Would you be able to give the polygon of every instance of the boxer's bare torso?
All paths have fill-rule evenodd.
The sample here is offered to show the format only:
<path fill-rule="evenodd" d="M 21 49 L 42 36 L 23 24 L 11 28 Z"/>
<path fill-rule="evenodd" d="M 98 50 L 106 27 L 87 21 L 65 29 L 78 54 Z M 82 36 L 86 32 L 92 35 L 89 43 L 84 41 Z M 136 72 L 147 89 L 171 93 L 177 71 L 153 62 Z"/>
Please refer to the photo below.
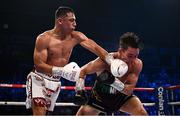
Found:
<path fill-rule="evenodd" d="M 73 36 L 73 34 L 70 35 L 65 38 L 63 38 L 55 34 L 53 34 L 52 30 L 48 31 L 47 31 L 40 35 L 39 36 L 37 39 L 37 47 L 43 50 L 39 53 L 42 54 L 45 53 L 45 54 L 42 59 L 44 59 L 44 62 L 51 65 L 59 66 L 63 66 L 67 64 L 69 60 L 73 47 L 79 42 L 78 39 Z M 39 51 L 35 51 L 38 53 L 40 52 Z M 35 53 L 34 53 L 35 55 L 37 54 Z M 40 44 L 41 43 L 43 44 Z"/>
<path fill-rule="evenodd" d="M 43 73 L 50 74 L 51 74 L 52 66 L 57 66 L 62 67 L 66 65 L 69 61 L 73 48 L 75 45 L 79 44 L 88 49 L 91 50 L 91 47 L 93 50 L 93 47 L 90 46 L 93 45 L 92 41 L 85 36 L 85 35 L 80 32 L 76 31 L 71 31 L 73 32 L 67 35 L 62 36 L 58 36 L 60 35 L 54 33 L 52 29 L 41 34 L 37 37 L 35 46 L 34 55 L 34 61 L 36 70 Z"/>

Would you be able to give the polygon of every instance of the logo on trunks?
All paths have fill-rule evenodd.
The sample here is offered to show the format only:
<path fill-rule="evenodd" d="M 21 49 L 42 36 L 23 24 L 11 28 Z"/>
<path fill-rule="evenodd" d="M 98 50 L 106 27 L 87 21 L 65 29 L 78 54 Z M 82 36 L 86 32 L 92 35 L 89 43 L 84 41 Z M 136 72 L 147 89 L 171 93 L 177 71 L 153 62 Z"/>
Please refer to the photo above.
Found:
<path fill-rule="evenodd" d="M 55 79 L 60 79 L 62 77 L 58 75 L 54 75 L 46 74 L 44 75 L 48 76 L 49 79 L 49 77 Z M 62 74 L 62 71 L 61 72 Z M 60 75 L 61 75 L 61 74 L 60 73 Z"/>
<path fill-rule="evenodd" d="M 159 87 L 158 89 L 158 93 L 159 107 L 158 114 L 160 115 L 164 115 L 164 100 L 163 96 L 164 88 L 163 87 Z"/>
<path fill-rule="evenodd" d="M 39 97 L 33 99 L 35 104 L 39 106 L 46 106 L 47 104 L 45 99 L 43 98 L 37 98 Z"/>
<path fill-rule="evenodd" d="M 58 76 L 52 76 L 53 79 L 60 79 L 62 77 Z"/>
<path fill-rule="evenodd" d="M 110 87 L 110 94 L 116 94 L 116 89 L 114 87 Z"/>

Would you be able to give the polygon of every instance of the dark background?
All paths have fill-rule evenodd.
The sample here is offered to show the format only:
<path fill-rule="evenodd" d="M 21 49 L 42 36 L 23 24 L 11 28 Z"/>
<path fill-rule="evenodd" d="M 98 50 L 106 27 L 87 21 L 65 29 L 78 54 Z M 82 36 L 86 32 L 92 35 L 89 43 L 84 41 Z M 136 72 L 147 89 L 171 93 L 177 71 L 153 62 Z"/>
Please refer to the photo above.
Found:
<path fill-rule="evenodd" d="M 3 0 L 0 5 L 0 79 L 0 83 L 18 83 L 25 84 L 26 76 L 33 67 L 33 52 L 35 40 L 38 34 L 39 34 L 54 27 L 54 18 L 55 10 L 60 6 L 69 6 L 73 8 L 76 14 L 77 22 L 77 29 L 85 34 L 90 38 L 91 38 L 104 48 L 110 52 L 118 50 L 118 45 L 119 37 L 125 32 L 135 32 L 139 37 L 143 39 L 145 46 L 144 50 L 139 54 L 144 63 L 144 67 L 137 85 L 137 87 L 152 87 L 176 85 L 180 84 L 180 48 L 179 46 L 180 42 L 179 38 L 180 28 L 180 0 Z M 75 61 L 81 66 L 95 58 L 95 55 L 78 45 L 74 49 L 71 57 L 71 61 Z M 5 94 L 0 93 L 0 101 L 9 100 L 25 100 L 25 90 L 21 90 L 2 88 Z M 62 84 L 67 85 L 72 84 L 62 79 Z M 174 113 L 178 114 L 180 111 L 178 105 Z M 93 85 L 92 80 L 90 79 L 86 84 Z M 2 114 L 7 114 L 10 112 L 5 110 Z M 147 109 L 149 113 L 153 114 L 151 109 Z M 61 98 L 66 92 L 62 92 L 60 96 Z M 142 96 L 146 96 L 145 92 Z M 179 91 L 175 92 L 179 94 Z M 10 91 L 12 92 L 5 92 Z"/>

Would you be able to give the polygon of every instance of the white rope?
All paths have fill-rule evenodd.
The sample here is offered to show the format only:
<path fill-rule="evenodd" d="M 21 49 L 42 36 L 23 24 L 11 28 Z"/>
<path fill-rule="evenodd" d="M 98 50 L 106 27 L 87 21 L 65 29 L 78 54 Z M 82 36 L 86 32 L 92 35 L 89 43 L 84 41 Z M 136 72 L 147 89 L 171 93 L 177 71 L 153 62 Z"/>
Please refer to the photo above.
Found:
<path fill-rule="evenodd" d="M 16 102 L 4 101 L 0 101 L 0 105 L 9 105 L 22 106 L 27 104 L 24 102 Z M 74 104 L 74 103 L 57 103 L 54 105 L 59 106 L 79 106 Z"/>
<path fill-rule="evenodd" d="M 180 101 L 176 102 L 168 102 L 168 105 L 180 105 Z"/>
<path fill-rule="evenodd" d="M 74 103 L 57 103 L 54 105 L 59 106 L 79 106 L 74 104 Z"/>
<path fill-rule="evenodd" d="M 25 105 L 25 102 L 18 102 L 4 101 L 0 101 L 0 105 L 11 105 L 20 106 Z M 54 105 L 59 106 L 79 106 L 74 104 L 74 103 L 57 103 Z M 168 102 L 168 105 L 180 105 L 180 101 L 176 102 Z M 144 106 L 153 106 L 156 104 L 154 103 L 143 103 Z"/>
<path fill-rule="evenodd" d="M 180 105 L 180 101 L 176 101 L 178 102 L 169 102 L 166 104 L 171 105 Z M 143 103 L 144 106 L 154 106 L 156 104 L 154 103 Z"/>
<path fill-rule="evenodd" d="M 154 103 L 143 103 L 144 106 L 154 106 L 156 104 Z"/>
<path fill-rule="evenodd" d="M 20 106 L 25 105 L 25 102 L 16 102 L 4 101 L 0 101 L 0 105 L 13 105 Z M 54 105 L 59 106 L 79 106 L 74 104 L 74 103 L 57 103 Z M 143 105 L 148 106 L 153 106 L 156 104 L 154 103 L 143 103 Z"/>
<path fill-rule="evenodd" d="M 15 105 L 20 106 L 25 105 L 25 102 L 12 102 L 0 101 L 0 105 Z"/>

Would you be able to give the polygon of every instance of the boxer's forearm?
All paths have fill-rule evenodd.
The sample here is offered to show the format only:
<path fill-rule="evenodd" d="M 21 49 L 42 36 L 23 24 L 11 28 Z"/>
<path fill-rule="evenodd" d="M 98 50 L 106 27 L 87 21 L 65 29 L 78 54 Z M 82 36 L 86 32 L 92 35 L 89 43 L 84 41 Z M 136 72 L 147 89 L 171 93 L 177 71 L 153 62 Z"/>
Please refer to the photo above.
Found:
<path fill-rule="evenodd" d="M 105 60 L 106 55 L 108 55 L 108 52 L 104 49 L 91 39 L 87 39 L 87 40 L 81 43 L 82 46 L 90 51 L 98 56 L 103 60 Z"/>
<path fill-rule="evenodd" d="M 36 70 L 39 72 L 52 75 L 55 76 L 60 76 L 70 81 L 76 82 L 77 78 L 79 78 L 80 68 L 77 64 L 78 63 L 72 62 L 68 64 L 63 67 L 52 66 L 44 63 L 43 64 L 39 64 L 35 65 Z"/>
<path fill-rule="evenodd" d="M 108 52 L 104 49 L 98 45 L 95 47 L 95 51 L 98 56 L 104 61 L 105 61 L 106 56 L 108 55 Z"/>
<path fill-rule="evenodd" d="M 35 69 L 39 72 L 45 73 L 46 74 L 50 74 L 51 75 L 52 74 L 52 70 L 53 66 L 43 63 L 37 63 L 39 64 L 35 64 Z"/>

